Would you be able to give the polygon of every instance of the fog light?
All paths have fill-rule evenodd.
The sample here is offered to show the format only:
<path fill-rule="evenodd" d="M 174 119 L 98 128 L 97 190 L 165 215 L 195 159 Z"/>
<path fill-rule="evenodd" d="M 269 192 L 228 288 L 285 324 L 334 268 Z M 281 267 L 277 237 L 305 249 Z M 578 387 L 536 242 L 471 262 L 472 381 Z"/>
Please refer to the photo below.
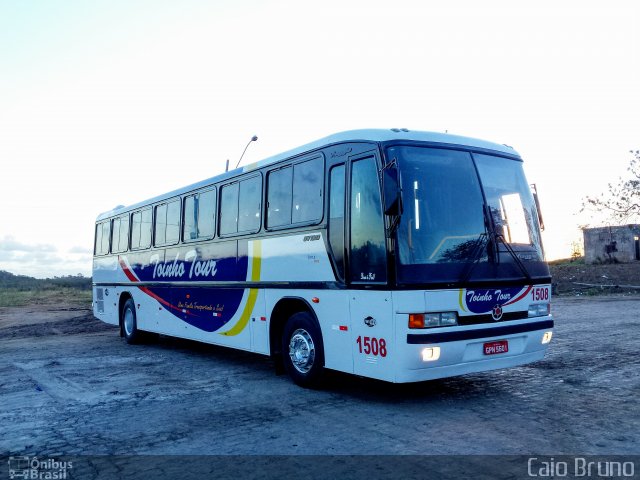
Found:
<path fill-rule="evenodd" d="M 551 339 L 552 339 L 553 333 L 552 331 L 548 331 L 543 334 L 543 335 L 541 343 L 543 344 L 547 344 L 550 343 Z"/>
<path fill-rule="evenodd" d="M 428 347 L 423 349 L 422 352 L 422 359 L 424 362 L 435 361 L 439 359 L 440 357 L 440 347 L 436 346 L 434 347 Z"/>

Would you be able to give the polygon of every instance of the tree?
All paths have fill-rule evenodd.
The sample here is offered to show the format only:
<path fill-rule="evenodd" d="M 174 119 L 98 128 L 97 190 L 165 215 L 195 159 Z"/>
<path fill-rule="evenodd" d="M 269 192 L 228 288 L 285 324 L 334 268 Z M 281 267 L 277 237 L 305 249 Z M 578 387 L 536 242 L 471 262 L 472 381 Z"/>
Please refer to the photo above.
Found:
<path fill-rule="evenodd" d="M 630 222 L 632 218 L 640 218 L 640 150 L 630 151 L 632 157 L 628 170 L 630 178 L 619 178 L 617 184 L 609 184 L 607 193 L 599 197 L 587 197 L 583 200 L 582 211 L 589 210 L 593 210 L 602 211 L 610 213 L 612 218 L 620 223 Z"/>

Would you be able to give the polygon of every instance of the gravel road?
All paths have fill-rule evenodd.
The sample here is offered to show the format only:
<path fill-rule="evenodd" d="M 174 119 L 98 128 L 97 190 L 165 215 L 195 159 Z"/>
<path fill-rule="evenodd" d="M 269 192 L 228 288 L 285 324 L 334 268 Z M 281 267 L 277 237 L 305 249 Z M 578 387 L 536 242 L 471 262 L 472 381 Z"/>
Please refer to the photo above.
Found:
<path fill-rule="evenodd" d="M 332 373 L 328 387 L 318 392 L 297 387 L 285 376 L 276 376 L 267 357 L 162 336 L 157 342 L 135 346 L 126 345 L 115 329 L 92 318 L 89 309 L 59 305 L 0 309 L 0 453 L 4 455 L 105 455 L 263 454 L 444 455 L 456 454 L 640 455 L 640 355 L 640 297 L 555 298 L 553 305 L 557 331 L 545 360 L 523 367 L 415 384 L 396 385 Z"/>

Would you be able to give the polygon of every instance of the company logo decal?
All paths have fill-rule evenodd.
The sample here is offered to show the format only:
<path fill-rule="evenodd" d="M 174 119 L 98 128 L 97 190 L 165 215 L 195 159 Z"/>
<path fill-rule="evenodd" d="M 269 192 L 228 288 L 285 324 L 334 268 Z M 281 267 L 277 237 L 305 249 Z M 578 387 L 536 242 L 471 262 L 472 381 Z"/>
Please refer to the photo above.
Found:
<path fill-rule="evenodd" d="M 513 304 L 524 298 L 531 291 L 532 286 L 524 287 L 508 287 L 497 289 L 461 289 L 459 293 L 459 304 L 462 311 L 477 314 L 484 314 L 491 313 L 494 320 L 499 320 L 503 314 L 503 307 Z"/>
<path fill-rule="evenodd" d="M 248 323 L 257 299 L 258 289 L 205 287 L 194 284 L 178 287 L 160 284 L 160 286 L 138 286 L 139 290 L 158 301 L 166 310 L 181 320 L 201 330 L 208 332 L 221 331 L 221 335 L 234 336 L 242 332 Z M 194 280 L 203 281 L 256 281 L 260 281 L 261 251 L 260 241 L 253 241 L 251 252 L 251 271 L 249 280 L 249 257 L 226 257 L 214 259 L 202 257 L 198 250 L 188 250 L 182 258 L 179 250 L 171 260 L 161 262 L 161 256 L 157 253 L 146 257 L 147 261 L 141 261 L 141 256 L 119 257 L 119 265 L 131 283 L 172 281 L 174 282 Z M 224 326 L 231 327 L 222 332 Z"/>

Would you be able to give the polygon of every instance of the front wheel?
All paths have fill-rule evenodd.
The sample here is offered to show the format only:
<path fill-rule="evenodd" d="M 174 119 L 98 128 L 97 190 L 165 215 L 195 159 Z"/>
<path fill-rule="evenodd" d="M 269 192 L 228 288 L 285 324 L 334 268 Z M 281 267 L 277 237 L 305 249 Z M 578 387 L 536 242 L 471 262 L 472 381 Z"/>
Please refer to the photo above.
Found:
<path fill-rule="evenodd" d="M 320 385 L 324 368 L 324 355 L 322 337 L 316 323 L 308 312 L 299 312 L 290 317 L 285 327 L 282 342 L 282 353 L 284 365 L 289 375 L 296 384 L 303 387 L 316 387 Z"/>

